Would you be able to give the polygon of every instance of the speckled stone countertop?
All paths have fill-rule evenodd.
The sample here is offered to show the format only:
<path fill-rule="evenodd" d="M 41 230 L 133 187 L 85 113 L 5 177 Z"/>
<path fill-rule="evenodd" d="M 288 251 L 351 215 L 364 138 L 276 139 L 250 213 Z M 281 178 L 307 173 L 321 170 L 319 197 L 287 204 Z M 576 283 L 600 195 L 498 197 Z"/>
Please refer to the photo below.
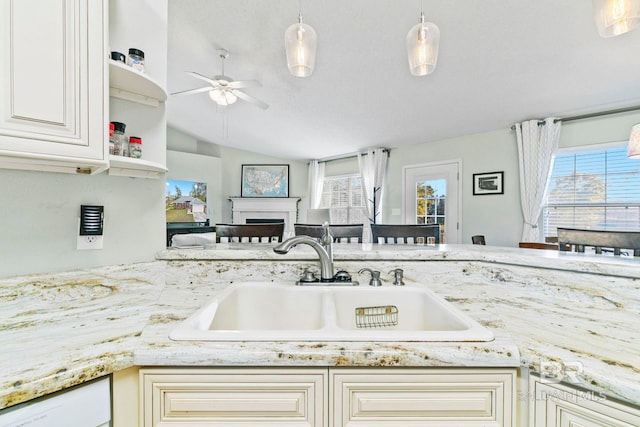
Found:
<path fill-rule="evenodd" d="M 407 286 L 427 286 L 495 333 L 496 339 L 488 343 L 374 343 L 370 342 L 288 343 L 217 343 L 179 342 L 168 339 L 168 331 L 229 285 L 241 281 L 293 281 L 304 268 L 318 269 L 313 252 L 297 247 L 285 256 L 274 255 L 269 245 L 247 249 L 246 245 L 220 245 L 215 248 L 162 251 L 155 262 L 54 274 L 26 276 L 0 280 L 1 325 L 0 330 L 0 408 L 5 407 L 135 365 L 196 366 L 523 366 L 537 371 L 570 367 L 573 383 L 631 403 L 640 404 L 640 334 L 638 326 L 640 311 L 640 260 L 504 248 L 443 245 L 439 247 L 362 249 L 361 245 L 336 245 L 336 267 L 353 273 L 366 266 L 382 271 L 387 286 L 389 281 L 385 273 L 398 266 L 404 269 Z"/>

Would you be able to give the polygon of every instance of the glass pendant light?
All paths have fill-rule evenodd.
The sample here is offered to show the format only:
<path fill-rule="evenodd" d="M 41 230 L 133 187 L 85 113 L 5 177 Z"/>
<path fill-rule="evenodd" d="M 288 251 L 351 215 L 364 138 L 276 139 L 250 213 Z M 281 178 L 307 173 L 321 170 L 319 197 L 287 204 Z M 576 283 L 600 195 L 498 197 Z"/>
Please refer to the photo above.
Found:
<path fill-rule="evenodd" d="M 406 41 L 410 72 L 415 76 L 423 76 L 432 73 L 436 66 L 438 55 L 440 31 L 437 25 L 429 22 L 424 22 L 424 13 L 421 12 L 419 23 L 410 29 L 407 35 Z"/>
<path fill-rule="evenodd" d="M 632 127 L 630 138 L 628 144 L 627 157 L 631 159 L 640 159 L 640 124 L 637 124 Z"/>
<path fill-rule="evenodd" d="M 640 0 L 593 0 L 593 4 L 595 19 L 600 36 L 606 38 L 620 35 L 629 32 L 640 25 Z"/>
<path fill-rule="evenodd" d="M 313 71 L 315 63 L 317 35 L 314 29 L 310 26 L 302 22 L 302 11 L 299 12 L 298 22 L 290 26 L 285 33 L 285 48 L 288 68 L 290 73 L 297 77 L 307 77 L 311 75 Z"/>

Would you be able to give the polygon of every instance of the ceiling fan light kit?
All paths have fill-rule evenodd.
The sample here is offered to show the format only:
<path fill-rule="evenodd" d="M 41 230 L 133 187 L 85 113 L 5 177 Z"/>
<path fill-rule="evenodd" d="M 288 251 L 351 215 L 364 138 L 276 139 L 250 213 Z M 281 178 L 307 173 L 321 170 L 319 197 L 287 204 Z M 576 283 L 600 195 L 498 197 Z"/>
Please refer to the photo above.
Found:
<path fill-rule="evenodd" d="M 617 36 L 628 32 L 640 26 L 640 0 L 593 0 L 594 17 L 598 31 L 601 37 L 605 38 Z"/>
<path fill-rule="evenodd" d="M 425 22 L 423 12 L 421 12 L 420 18 L 420 22 L 411 28 L 407 34 L 406 41 L 407 51 L 410 71 L 413 76 L 423 76 L 432 73 L 435 69 L 437 63 L 438 55 L 440 31 L 437 25 L 429 22 Z"/>
<path fill-rule="evenodd" d="M 307 77 L 312 74 L 315 64 L 317 37 L 316 31 L 310 26 L 302 22 L 302 14 L 299 12 L 298 22 L 290 26 L 285 32 L 285 48 L 288 70 L 293 76 L 300 77 Z"/>
<path fill-rule="evenodd" d="M 234 103 L 239 99 L 257 106 L 263 109 L 269 108 L 267 104 L 239 90 L 248 87 L 257 87 L 262 85 L 256 80 L 248 80 L 236 81 L 224 74 L 224 61 L 230 54 L 224 49 L 219 49 L 219 55 L 222 61 L 221 74 L 210 78 L 195 72 L 188 72 L 186 73 L 209 84 L 209 86 L 172 93 L 172 95 L 190 95 L 204 92 L 208 92 L 209 96 L 217 105 L 225 107 Z"/>

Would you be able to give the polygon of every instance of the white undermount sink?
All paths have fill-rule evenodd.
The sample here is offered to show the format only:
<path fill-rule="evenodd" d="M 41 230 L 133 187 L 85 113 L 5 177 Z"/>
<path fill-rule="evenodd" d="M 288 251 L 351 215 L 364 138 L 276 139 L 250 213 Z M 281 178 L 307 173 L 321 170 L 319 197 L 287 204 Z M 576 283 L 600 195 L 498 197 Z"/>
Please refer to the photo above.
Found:
<path fill-rule="evenodd" d="M 246 282 L 232 285 L 171 331 L 170 338 L 174 340 L 205 341 L 455 341 L 490 341 L 494 339 L 493 333 L 461 312 L 451 304 L 427 289 L 413 286 L 396 287 L 342 286 L 295 286 L 291 284 L 264 282 Z"/>

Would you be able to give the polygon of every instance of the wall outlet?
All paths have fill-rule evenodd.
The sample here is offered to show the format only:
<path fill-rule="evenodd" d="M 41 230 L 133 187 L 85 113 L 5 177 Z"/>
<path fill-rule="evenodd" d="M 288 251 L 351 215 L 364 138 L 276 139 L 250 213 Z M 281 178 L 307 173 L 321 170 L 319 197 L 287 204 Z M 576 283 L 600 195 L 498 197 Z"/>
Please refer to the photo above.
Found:
<path fill-rule="evenodd" d="M 94 250 L 103 249 L 103 236 L 89 235 L 83 236 L 77 236 L 77 250 Z"/>

